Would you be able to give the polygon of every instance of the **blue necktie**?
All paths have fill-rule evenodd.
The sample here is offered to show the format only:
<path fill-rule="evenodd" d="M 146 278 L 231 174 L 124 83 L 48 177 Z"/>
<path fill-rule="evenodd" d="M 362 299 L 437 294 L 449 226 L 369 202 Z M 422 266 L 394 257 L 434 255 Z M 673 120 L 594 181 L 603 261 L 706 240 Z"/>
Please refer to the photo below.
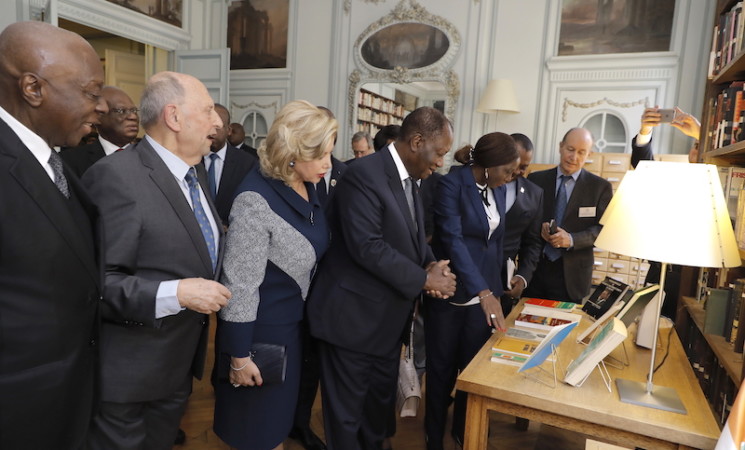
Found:
<path fill-rule="evenodd" d="M 193 206 L 194 213 L 206 243 L 212 265 L 213 270 L 216 268 L 217 256 L 216 246 L 213 232 L 210 223 L 200 200 L 199 189 L 195 168 L 191 167 L 187 173 L 185 179 L 189 187 L 189 191 Z"/>
<path fill-rule="evenodd" d="M 210 156 L 211 162 L 210 166 L 208 170 L 208 181 L 210 193 L 213 201 L 217 200 L 216 199 L 217 189 L 215 161 L 220 157 L 215 153 L 211 153 Z"/>
<path fill-rule="evenodd" d="M 563 219 L 567 206 L 566 183 L 571 176 L 561 174 L 559 187 L 556 195 L 555 206 L 555 213 L 554 217 L 557 227 L 562 225 Z M 544 253 L 549 260 L 554 261 L 560 258 L 562 254 L 562 250 L 553 247 L 547 242 L 544 247 Z"/>

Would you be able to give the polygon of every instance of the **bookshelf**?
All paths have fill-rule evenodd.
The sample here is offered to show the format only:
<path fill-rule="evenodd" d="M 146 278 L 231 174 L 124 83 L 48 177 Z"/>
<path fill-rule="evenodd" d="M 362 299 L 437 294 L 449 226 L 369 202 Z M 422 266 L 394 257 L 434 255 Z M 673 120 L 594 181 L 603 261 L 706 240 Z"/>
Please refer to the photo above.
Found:
<path fill-rule="evenodd" d="M 745 95 L 745 86 L 738 83 L 745 81 L 745 3 L 737 0 L 718 0 L 712 31 L 713 36 L 712 51 L 709 62 L 709 78 L 707 82 L 701 119 L 701 162 L 723 166 L 745 166 Z M 692 297 L 683 295 L 679 300 L 676 328 L 703 390 L 714 412 L 723 423 L 743 378 L 745 367 L 742 353 L 736 353 L 732 345 L 724 337 L 704 333 L 705 312 L 703 303 Z M 709 284 L 719 287 L 727 284 L 727 269 L 721 269 Z M 681 284 L 681 293 L 689 293 L 700 288 L 689 282 L 687 287 Z M 690 278 L 696 278 L 697 268 L 686 268 Z M 745 251 L 740 250 L 740 258 L 745 261 Z"/>
<path fill-rule="evenodd" d="M 367 132 L 373 136 L 384 126 L 389 125 L 400 125 L 407 112 L 402 104 L 373 92 L 360 88 L 358 100 L 357 123 L 355 131 L 363 131 Z"/>

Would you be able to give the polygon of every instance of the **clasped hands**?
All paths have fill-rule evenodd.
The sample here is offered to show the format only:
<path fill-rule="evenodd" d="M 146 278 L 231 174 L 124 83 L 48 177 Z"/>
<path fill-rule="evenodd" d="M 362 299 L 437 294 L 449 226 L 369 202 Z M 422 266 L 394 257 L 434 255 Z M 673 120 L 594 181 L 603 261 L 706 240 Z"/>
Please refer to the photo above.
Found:
<path fill-rule="evenodd" d="M 556 248 L 569 248 L 572 243 L 571 237 L 569 233 L 561 227 L 557 227 L 557 232 L 551 235 L 549 227 L 549 222 L 543 222 L 541 230 L 541 237 L 553 247 Z"/>
<path fill-rule="evenodd" d="M 264 383 L 258 367 L 250 357 L 231 357 L 229 380 L 234 387 L 245 386 L 260 386 Z"/>
<path fill-rule="evenodd" d="M 440 260 L 429 264 L 426 268 L 427 277 L 423 288 L 428 295 L 436 298 L 445 299 L 454 295 L 456 287 L 456 277 L 449 267 L 449 260 Z"/>

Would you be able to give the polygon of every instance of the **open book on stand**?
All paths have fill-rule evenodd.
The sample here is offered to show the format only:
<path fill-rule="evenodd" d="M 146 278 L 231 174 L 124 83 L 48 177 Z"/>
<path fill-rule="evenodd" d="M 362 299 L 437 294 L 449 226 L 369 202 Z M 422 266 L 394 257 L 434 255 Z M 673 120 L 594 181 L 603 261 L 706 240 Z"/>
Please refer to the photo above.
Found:
<path fill-rule="evenodd" d="M 626 327 L 622 321 L 614 316 L 600 331 L 578 357 L 570 363 L 566 370 L 565 383 L 575 386 L 581 385 L 598 364 L 612 351 L 626 339 L 627 335 Z"/>
<path fill-rule="evenodd" d="M 518 366 L 522 365 L 537 348 L 547 334 L 539 331 L 523 330 L 518 328 L 510 327 L 505 334 L 499 337 L 492 346 L 492 352 L 491 361 L 505 364 Z"/>

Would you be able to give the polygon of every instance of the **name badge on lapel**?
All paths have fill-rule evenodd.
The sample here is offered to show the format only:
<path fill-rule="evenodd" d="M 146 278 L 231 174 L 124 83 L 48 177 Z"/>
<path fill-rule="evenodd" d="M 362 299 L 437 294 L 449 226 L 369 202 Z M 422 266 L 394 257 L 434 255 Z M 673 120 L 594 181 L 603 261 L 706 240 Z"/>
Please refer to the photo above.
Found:
<path fill-rule="evenodd" d="M 596 217 L 596 207 L 580 207 L 579 210 L 579 216 L 580 218 L 591 217 Z"/>

